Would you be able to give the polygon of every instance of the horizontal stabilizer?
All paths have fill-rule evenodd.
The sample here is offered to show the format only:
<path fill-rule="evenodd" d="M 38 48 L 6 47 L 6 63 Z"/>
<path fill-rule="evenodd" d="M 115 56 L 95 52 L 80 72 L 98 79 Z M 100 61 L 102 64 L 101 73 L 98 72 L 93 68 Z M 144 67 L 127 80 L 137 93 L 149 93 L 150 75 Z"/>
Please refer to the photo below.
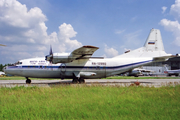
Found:
<path fill-rule="evenodd" d="M 167 56 L 155 57 L 153 59 L 154 62 L 163 61 L 165 61 L 169 59 L 170 58 L 177 57 L 174 55 L 171 55 Z"/>

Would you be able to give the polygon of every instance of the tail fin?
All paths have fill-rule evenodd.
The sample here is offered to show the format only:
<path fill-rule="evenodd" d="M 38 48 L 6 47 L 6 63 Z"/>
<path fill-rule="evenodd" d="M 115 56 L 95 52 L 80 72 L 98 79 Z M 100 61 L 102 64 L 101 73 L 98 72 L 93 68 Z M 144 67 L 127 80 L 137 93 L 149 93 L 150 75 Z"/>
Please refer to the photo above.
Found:
<path fill-rule="evenodd" d="M 169 55 L 165 52 L 162 39 L 161 36 L 160 30 L 156 29 L 151 29 L 151 30 L 147 39 L 143 47 L 136 49 L 127 53 L 125 53 L 121 55 L 117 56 L 118 57 L 156 57 L 165 56 Z"/>
<path fill-rule="evenodd" d="M 164 73 L 167 74 L 168 74 L 168 70 L 167 65 L 166 63 L 164 66 Z"/>
<path fill-rule="evenodd" d="M 151 29 L 151 30 L 147 39 L 144 45 L 144 47 L 145 47 L 147 51 L 164 51 L 164 48 L 161 36 L 160 30 L 156 29 Z"/>
<path fill-rule="evenodd" d="M 165 71 L 169 71 L 168 70 L 167 64 L 164 65 Z"/>

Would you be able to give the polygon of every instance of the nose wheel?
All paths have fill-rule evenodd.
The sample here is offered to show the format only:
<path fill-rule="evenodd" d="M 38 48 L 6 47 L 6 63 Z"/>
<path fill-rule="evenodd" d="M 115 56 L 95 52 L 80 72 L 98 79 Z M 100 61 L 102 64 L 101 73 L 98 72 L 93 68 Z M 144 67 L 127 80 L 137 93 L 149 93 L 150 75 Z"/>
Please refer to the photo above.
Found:
<path fill-rule="evenodd" d="M 31 81 L 27 76 L 26 78 L 26 84 L 30 84 L 31 82 Z"/>

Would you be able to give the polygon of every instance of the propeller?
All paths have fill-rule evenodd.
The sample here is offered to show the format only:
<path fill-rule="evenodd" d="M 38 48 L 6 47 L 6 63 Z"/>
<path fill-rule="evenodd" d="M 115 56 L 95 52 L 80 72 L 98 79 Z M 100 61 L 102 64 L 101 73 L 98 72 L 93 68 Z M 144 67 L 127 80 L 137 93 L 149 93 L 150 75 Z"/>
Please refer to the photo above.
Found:
<path fill-rule="evenodd" d="M 52 63 L 53 57 L 52 47 L 50 45 L 50 50 L 49 55 L 45 56 L 45 60 L 50 61 L 48 62 Z"/>
<path fill-rule="evenodd" d="M 51 44 L 50 46 L 50 50 L 49 54 L 52 55 L 53 55 L 52 48 Z"/>

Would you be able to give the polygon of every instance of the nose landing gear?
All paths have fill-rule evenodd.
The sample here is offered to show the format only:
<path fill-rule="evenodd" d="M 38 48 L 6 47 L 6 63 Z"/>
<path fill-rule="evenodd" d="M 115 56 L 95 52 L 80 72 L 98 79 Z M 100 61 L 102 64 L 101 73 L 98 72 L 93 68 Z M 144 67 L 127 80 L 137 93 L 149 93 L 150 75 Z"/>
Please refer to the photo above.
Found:
<path fill-rule="evenodd" d="M 26 78 L 26 84 L 31 84 L 31 80 L 27 77 Z"/>

